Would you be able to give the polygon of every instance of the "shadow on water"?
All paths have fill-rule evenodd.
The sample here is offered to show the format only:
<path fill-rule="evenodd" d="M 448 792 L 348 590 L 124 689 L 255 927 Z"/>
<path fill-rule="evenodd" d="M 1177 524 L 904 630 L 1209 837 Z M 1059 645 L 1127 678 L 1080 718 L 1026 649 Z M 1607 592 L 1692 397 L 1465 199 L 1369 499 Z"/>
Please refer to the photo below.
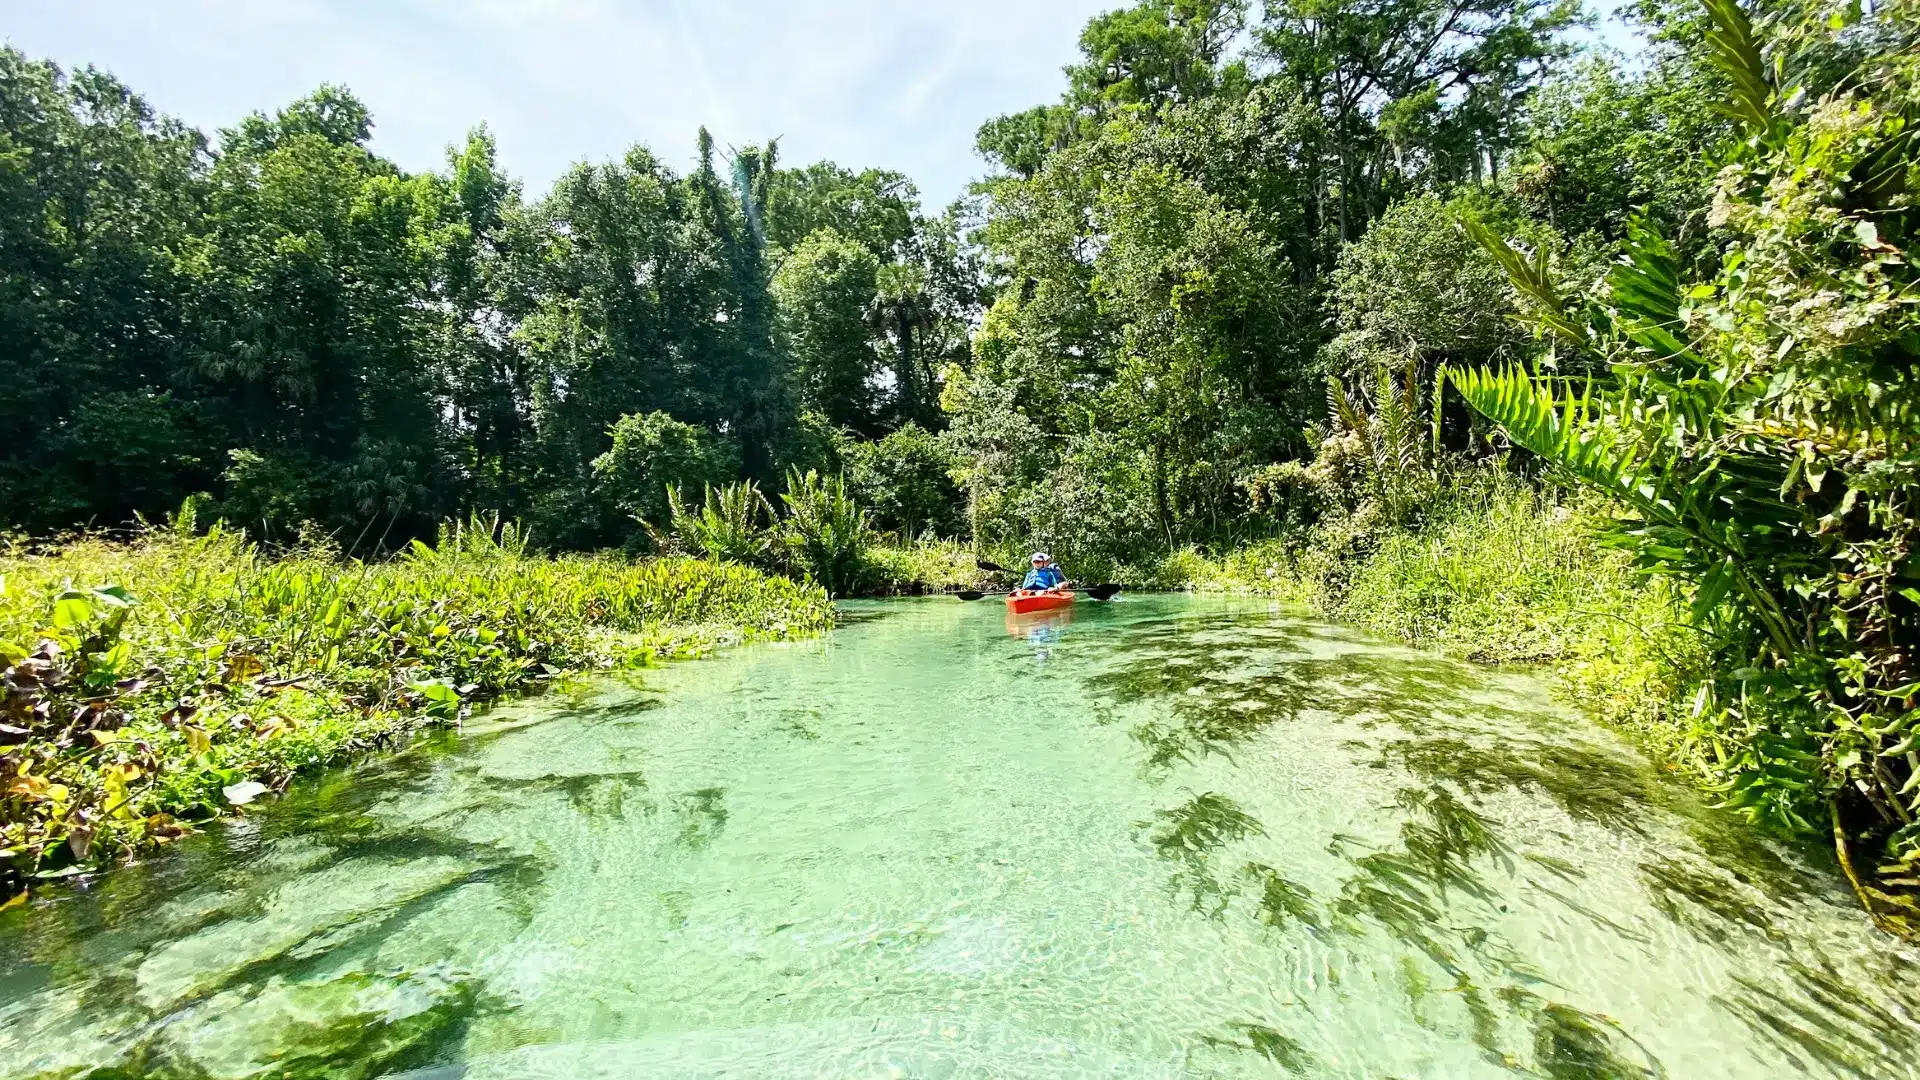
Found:
<path fill-rule="evenodd" d="M 1143 773 L 1172 805 L 1133 822 L 1136 842 L 1163 863 L 1176 903 L 1227 931 L 1241 926 L 1254 947 L 1309 951 L 1333 981 L 1370 971 L 1400 996 L 1418 1029 L 1468 1047 L 1496 1069 L 1555 1080 L 1643 1080 L 1668 1076 L 1667 1068 L 1618 1020 L 1562 1000 L 1575 995 L 1557 985 L 1514 943 L 1534 940 L 1507 918 L 1514 903 L 1534 904 L 1579 917 L 1572 927 L 1619 949 L 1652 951 L 1669 924 L 1726 959 L 1737 974 L 1713 1002 L 1757 1042 L 1809 1075 L 1866 1078 L 1913 1075 L 1919 1044 L 1912 1018 L 1873 994 L 1857 975 L 1803 960 L 1787 905 L 1816 902 L 1832 888 L 1744 828 L 1703 810 L 1641 759 L 1581 733 L 1552 710 L 1513 706 L 1524 695 L 1503 677 L 1263 612 L 1170 617 L 1147 606 L 1114 607 L 1079 623 L 1060 654 L 1085 656 L 1088 696 L 1101 722 L 1129 724 Z M 179 856 L 127 869 L 33 917 L 0 912 L 0 932 L 23 947 L 0 959 L 0 998 L 45 1014 L 0 1011 L 0 1024 L 73 1045 L 84 1012 L 108 1068 L 76 1071 L 51 1063 L 43 1075 L 178 1077 L 215 1075 L 201 1056 L 224 1047 L 259 1059 L 227 1062 L 221 1075 L 423 1077 L 455 1060 L 474 1020 L 517 1010 L 440 935 L 471 920 L 500 919 L 485 940 L 512 940 L 531 918 L 551 858 L 456 839 L 455 823 L 536 804 L 591 829 L 637 829 L 678 859 L 719 844 L 729 828 L 729 790 L 653 790 L 639 769 L 503 779 L 485 772 L 488 755 L 406 755 L 336 773 L 291 794 L 270 813 L 187 842 Z M 1233 798 L 1235 752 L 1262 737 L 1284 753 L 1290 731 L 1386 780 L 1392 824 L 1369 838 L 1336 833 L 1300 846 L 1277 818 L 1263 823 L 1259 797 Z M 1320 1028 L 1237 1010 L 1233 1022 L 1190 1034 L 1192 1052 L 1259 1058 L 1238 1065 L 1317 1075 L 1336 1066 Z M 1624 887 L 1600 871 L 1549 853 L 1520 850 L 1530 834 L 1516 806 L 1555 806 L 1583 836 L 1599 832 L 1637 854 L 1624 863 L 1625 888 L 1640 890 L 1646 912 L 1622 915 L 1600 883 Z M 539 738 L 578 738 L 578 728 L 634 723 L 658 699 L 628 695 L 610 704 L 604 696 L 571 702 L 579 707 Z M 833 731 L 829 716 L 768 692 L 767 733 L 810 743 Z M 471 735 L 463 745 L 520 764 L 510 739 L 524 727 Z M 190 958 L 211 970 L 174 979 L 168 949 L 200 949 Z M 650 893 L 683 925 L 684 892 Z M 317 883 L 333 883 L 347 898 L 316 899 Z M 849 613 L 851 623 L 888 617 L 890 610 Z M 1888 959 L 1885 986 L 1910 979 Z M 1174 794 L 1167 780 L 1208 774 Z"/>
<path fill-rule="evenodd" d="M 1709 811 L 1631 752 L 1576 736 L 1553 710 L 1507 708 L 1484 691 L 1492 676 L 1450 661 L 1412 656 L 1327 630 L 1257 614 L 1143 621 L 1117 637 L 1110 665 L 1086 678 L 1107 723 L 1146 711 L 1128 730 L 1145 752 L 1142 771 L 1155 779 L 1214 755 L 1223 756 L 1271 728 L 1310 713 L 1369 733 L 1345 742 L 1359 763 L 1417 780 L 1397 794 L 1395 808 L 1403 819 L 1397 844 L 1379 848 L 1337 833 L 1327 848 L 1350 867 L 1335 895 L 1324 901 L 1268 861 L 1248 857 L 1236 873 L 1218 870 L 1232 845 L 1268 836 L 1266 828 L 1224 793 L 1207 792 L 1138 824 L 1158 856 L 1176 864 L 1168 886 L 1197 913 L 1216 919 L 1240 908 L 1273 932 L 1335 936 L 1363 955 L 1368 934 L 1383 933 L 1438 969 L 1445 995 L 1488 1061 L 1515 1072 L 1555 1078 L 1664 1078 L 1666 1068 L 1618 1022 L 1544 996 L 1545 977 L 1493 928 L 1516 890 L 1534 892 L 1629 946 L 1649 946 L 1650 938 L 1585 902 L 1584 869 L 1554 855 L 1515 852 L 1473 803 L 1511 793 L 1543 797 L 1573 820 L 1670 850 L 1638 862 L 1637 879 L 1654 911 L 1699 940 L 1740 958 L 1751 955 L 1750 940 L 1785 944 L 1782 911 L 1833 889 L 1817 857 L 1798 863 L 1739 823 Z M 1795 961 L 1779 986 L 1741 977 L 1740 991 L 1715 1000 L 1804 1070 L 1845 1077 L 1909 1075 L 1920 1034 L 1911 1018 L 1889 1012 L 1834 973 Z M 1207 1047 L 1239 1049 L 1303 1072 L 1312 1060 L 1300 1043 L 1269 1026 L 1249 1021 L 1201 1038 Z M 1418 1016 L 1430 979 L 1403 959 L 1403 974 Z M 1501 1033 L 1517 1023 L 1533 1034 L 1524 1045 L 1504 1046 Z"/>
<path fill-rule="evenodd" d="M 443 954 L 390 955 L 391 942 L 432 941 L 477 906 L 510 929 L 524 923 L 547 867 L 539 858 L 455 837 L 449 829 L 382 821 L 378 807 L 432 795 L 448 760 L 433 754 L 407 754 L 327 774 L 291 792 L 264 816 L 231 820 L 185 842 L 169 857 L 122 869 L 89 889 L 73 889 L 28 917 L 0 918 L 0 931 L 19 947 L 0 960 L 0 985 L 8 989 L 0 1024 L 32 1054 L 41 1032 L 49 1044 L 70 1040 L 87 1051 L 84 1068 L 56 1064 L 39 1076 L 200 1078 L 215 1074 L 364 1079 L 445 1061 L 476 1017 L 503 1004 L 487 998 L 482 977 Z M 500 789 L 449 812 L 469 811 L 529 790 L 560 792 L 578 809 L 616 810 L 622 777 L 590 776 L 497 782 Z M 83 1016 L 97 1018 L 98 1029 L 71 1027 Z"/>
<path fill-rule="evenodd" d="M 1791 964 L 1797 988 L 1805 995 L 1792 997 L 1745 977 L 1737 977 L 1738 993 L 1714 998 L 1716 1004 L 1741 1020 L 1756 1037 L 1772 1046 L 1804 1073 L 1820 1072 L 1863 1080 L 1911 1074 L 1914 1064 L 1913 1017 L 1896 1015 L 1862 994 L 1828 965 L 1816 967 L 1797 961 Z"/>
<path fill-rule="evenodd" d="M 1353 837 L 1335 836 L 1330 848 L 1347 859 L 1352 870 L 1324 912 L 1310 891 L 1265 864 L 1248 860 L 1231 882 L 1224 883 L 1212 872 L 1211 861 L 1233 843 L 1267 835 L 1265 828 L 1231 800 L 1214 792 L 1197 796 L 1141 825 L 1158 856 L 1180 864 L 1172 879 L 1175 891 L 1192 894 L 1194 910 L 1218 919 L 1245 889 L 1255 918 L 1271 929 L 1299 926 L 1318 937 L 1331 930 L 1358 955 L 1375 954 L 1366 941 L 1376 929 L 1428 959 L 1446 979 L 1444 996 L 1433 993 L 1433 982 L 1417 964 L 1403 957 L 1400 970 L 1414 1017 L 1425 1028 L 1445 1025 L 1438 1017 L 1452 1003 L 1463 1016 L 1458 1020 L 1489 1062 L 1516 1072 L 1567 1080 L 1603 1080 L 1666 1077 L 1664 1066 L 1615 1021 L 1548 998 L 1537 991 L 1546 981 L 1497 932 L 1475 924 L 1454 903 L 1457 897 L 1495 906 L 1499 896 L 1482 875 L 1483 867 L 1511 876 L 1517 867 L 1511 853 L 1489 822 L 1444 788 L 1403 789 L 1395 804 L 1406 816 L 1397 845 L 1371 850 Z M 1201 1034 L 1203 1046 L 1254 1053 L 1295 1072 L 1305 1072 L 1314 1060 L 1299 1041 L 1262 1022 L 1230 1024 L 1231 1035 Z M 1502 1028 L 1516 1022 L 1532 1034 L 1526 1053 L 1503 1046 Z"/>

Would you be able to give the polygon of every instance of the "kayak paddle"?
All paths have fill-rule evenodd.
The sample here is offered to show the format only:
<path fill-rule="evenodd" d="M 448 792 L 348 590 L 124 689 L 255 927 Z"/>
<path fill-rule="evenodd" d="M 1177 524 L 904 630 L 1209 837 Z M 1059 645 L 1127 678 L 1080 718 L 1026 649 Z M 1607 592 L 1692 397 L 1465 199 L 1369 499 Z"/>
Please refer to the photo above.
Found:
<path fill-rule="evenodd" d="M 1119 584 L 1104 584 L 1079 590 L 1087 593 L 1092 600 L 1103 601 L 1109 600 L 1123 590 L 1123 586 Z M 957 592 L 953 595 L 964 601 L 977 601 L 989 594 L 979 591 L 967 590 Z"/>

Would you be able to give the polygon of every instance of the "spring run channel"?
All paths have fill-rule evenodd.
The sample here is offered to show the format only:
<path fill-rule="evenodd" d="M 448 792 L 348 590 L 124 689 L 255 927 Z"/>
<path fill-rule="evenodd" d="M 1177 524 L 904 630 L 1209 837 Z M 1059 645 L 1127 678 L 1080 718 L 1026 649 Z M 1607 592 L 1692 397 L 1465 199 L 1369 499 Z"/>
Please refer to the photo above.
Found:
<path fill-rule="evenodd" d="M 948 599 L 848 605 L 849 625 L 820 640 L 765 646 L 504 706 L 403 753 L 306 783 L 285 799 L 88 887 L 49 891 L 0 916 L 0 1076 L 657 1077 L 1906 1077 L 1920 1075 L 1916 957 L 1873 929 L 1821 855 L 1784 850 L 1714 812 L 1611 735 L 1551 702 L 1542 682 L 1409 651 L 1247 600 L 1139 596 L 1034 619 Z"/>

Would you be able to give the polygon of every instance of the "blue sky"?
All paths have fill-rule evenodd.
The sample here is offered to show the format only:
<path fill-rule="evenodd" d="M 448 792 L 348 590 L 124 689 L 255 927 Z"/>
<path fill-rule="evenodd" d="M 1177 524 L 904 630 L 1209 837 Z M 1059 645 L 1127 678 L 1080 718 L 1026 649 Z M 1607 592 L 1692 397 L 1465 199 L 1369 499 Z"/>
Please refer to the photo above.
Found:
<path fill-rule="evenodd" d="M 7 0 L 0 36 L 26 52 L 71 66 L 93 63 L 113 71 L 162 110 L 209 130 L 299 97 L 325 81 L 348 85 L 375 113 L 377 149 L 410 170 L 438 167 L 444 147 L 484 120 L 499 138 L 502 162 L 537 195 L 573 161 L 611 157 L 638 141 L 681 169 L 690 163 L 696 128 L 705 123 L 724 147 L 780 137 L 788 165 L 820 160 L 899 169 L 918 182 L 931 209 L 957 196 L 984 167 L 972 152 L 972 132 L 988 117 L 1058 97 L 1084 21 L 1120 0 L 603 0 Z"/>

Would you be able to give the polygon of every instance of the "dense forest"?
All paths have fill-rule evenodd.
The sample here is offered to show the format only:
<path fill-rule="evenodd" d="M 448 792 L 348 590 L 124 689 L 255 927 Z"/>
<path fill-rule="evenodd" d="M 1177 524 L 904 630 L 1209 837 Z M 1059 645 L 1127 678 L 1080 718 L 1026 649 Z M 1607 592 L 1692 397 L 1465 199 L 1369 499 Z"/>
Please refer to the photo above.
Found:
<path fill-rule="evenodd" d="M 1652 206 L 1695 254 L 1703 250 L 1713 144 L 1732 129 L 1709 107 L 1717 79 L 1692 58 L 1699 19 L 1650 6 L 1640 16 L 1656 42 L 1647 67 L 1575 52 L 1576 5 L 1515 0 L 1357 5 L 1335 17 L 1275 2 L 1255 13 L 1244 0 L 1152 0 L 1090 22 L 1062 100 L 983 124 L 977 144 L 992 171 L 959 206 L 930 215 L 908 177 L 880 169 L 780 166 L 775 144 L 724 150 L 698 132 L 698 166 L 682 177 L 640 146 L 618 161 L 578 165 L 538 199 L 501 171 L 487 130 L 475 129 L 436 173 L 409 174 L 369 150 L 374 117 L 338 86 L 209 136 L 176 123 L 108 74 L 0 54 L 1 348 L 9 358 L 0 400 L 0 520 L 33 533 L 161 515 L 197 492 L 265 538 L 292 539 L 303 522 L 391 549 L 455 513 L 490 509 L 527 522 L 538 542 L 567 550 L 619 545 L 664 511 L 663 486 L 744 477 L 777 488 L 788 466 L 855 472 L 877 504 L 918 503 L 887 515 L 890 528 L 961 529 L 951 474 L 965 485 L 974 533 L 1128 563 L 1185 543 L 1224 544 L 1273 526 L 1258 513 L 1260 469 L 1304 456 L 1332 374 L 1358 377 L 1384 357 L 1471 361 L 1525 353 L 1504 279 L 1460 237 L 1452 216 L 1465 207 L 1542 239 L 1577 273 L 1605 263 L 1633 207 Z M 860 448 L 899 431 L 887 454 Z"/>
<path fill-rule="evenodd" d="M 1576 44 L 1593 18 L 1573 0 L 1142 0 L 1089 22 L 1059 100 L 984 122 L 976 139 L 986 173 L 955 206 L 932 213 L 903 174 L 834 164 L 783 167 L 776 143 L 722 148 L 703 130 L 687 176 L 638 146 L 619 161 L 578 165 L 536 199 L 502 171 L 485 127 L 450 149 L 442 170 L 412 175 L 372 151 L 369 110 L 338 86 L 209 136 L 170 120 L 107 73 L 0 54 L 0 522 L 31 536 L 161 518 L 190 499 L 272 546 L 325 538 L 347 551 L 387 552 L 474 512 L 520 522 L 546 550 L 691 548 L 754 562 L 775 496 L 816 535 L 884 534 L 999 557 L 1045 545 L 1081 574 L 1172 585 L 1261 549 L 1337 591 L 1355 564 L 1454 527 L 1447 508 L 1525 488 L 1535 539 L 1579 516 L 1579 552 L 1609 552 L 1684 613 L 1657 720 L 1670 756 L 1759 822 L 1831 838 L 1868 906 L 1892 924 L 1916 911 L 1892 894 L 1920 883 L 1916 496 L 1920 496 L 1920 295 L 1912 271 L 1920 4 L 1639 0 L 1625 11 L 1643 46 L 1628 58 Z M 859 577 L 829 550 L 800 567 L 839 593 Z M 1450 618 L 1444 590 L 1398 601 Z"/>

